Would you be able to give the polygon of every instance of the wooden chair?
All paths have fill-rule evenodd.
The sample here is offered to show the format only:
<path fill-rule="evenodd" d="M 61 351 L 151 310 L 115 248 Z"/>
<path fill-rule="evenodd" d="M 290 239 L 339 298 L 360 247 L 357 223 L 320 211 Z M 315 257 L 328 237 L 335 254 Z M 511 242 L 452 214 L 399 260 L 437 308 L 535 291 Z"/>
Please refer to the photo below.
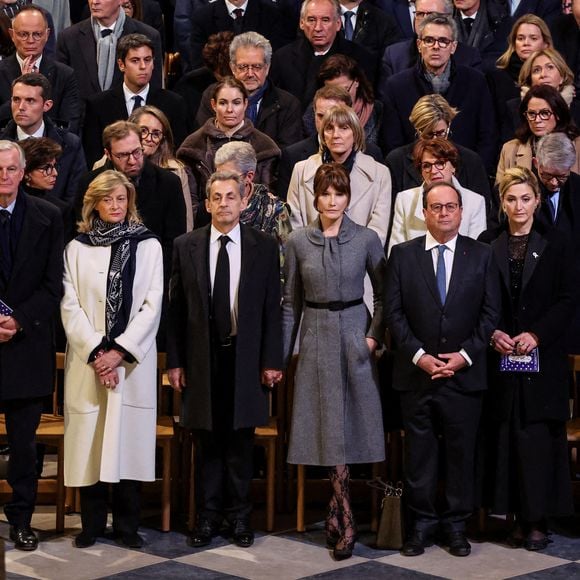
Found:
<path fill-rule="evenodd" d="M 571 377 L 570 409 L 571 413 L 571 417 L 566 426 L 568 445 L 570 453 L 570 462 L 571 476 L 574 481 L 577 480 L 580 467 L 578 460 L 578 450 L 580 447 L 580 406 L 578 388 L 578 375 L 580 372 L 580 355 L 569 355 L 568 358 Z"/>
<path fill-rule="evenodd" d="M 57 448 L 57 473 L 55 479 L 43 478 L 39 480 L 39 493 L 54 493 L 56 506 L 56 532 L 64 532 L 65 503 L 66 499 L 64 480 L 64 417 L 58 415 L 57 392 L 57 386 L 59 378 L 59 372 L 64 370 L 65 357 L 64 353 L 56 353 L 56 363 L 57 375 L 55 379 L 55 387 L 53 397 L 53 414 L 42 414 L 40 423 L 36 433 L 36 442 Z M 0 417 L 0 441 L 7 441 L 5 417 L 3 413 Z M 0 492 L 11 493 L 11 489 L 5 480 L 0 483 Z"/>

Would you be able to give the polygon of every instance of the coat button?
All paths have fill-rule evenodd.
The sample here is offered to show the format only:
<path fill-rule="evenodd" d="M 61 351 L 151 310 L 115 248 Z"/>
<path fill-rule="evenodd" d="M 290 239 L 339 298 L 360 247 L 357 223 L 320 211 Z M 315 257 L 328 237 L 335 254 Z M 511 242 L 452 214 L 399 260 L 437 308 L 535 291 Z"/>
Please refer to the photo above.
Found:
<path fill-rule="evenodd" d="M 446 344 L 447 340 L 444 336 L 441 340 L 442 343 L 445 344 Z"/>

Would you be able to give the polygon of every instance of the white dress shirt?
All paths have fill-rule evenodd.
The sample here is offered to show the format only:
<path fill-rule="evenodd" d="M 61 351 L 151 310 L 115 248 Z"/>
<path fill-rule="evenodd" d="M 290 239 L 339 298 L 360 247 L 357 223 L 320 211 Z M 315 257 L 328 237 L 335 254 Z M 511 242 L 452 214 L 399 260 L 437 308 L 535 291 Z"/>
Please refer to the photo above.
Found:
<path fill-rule="evenodd" d="M 16 128 L 17 140 L 20 141 L 28 139 L 33 137 L 36 138 L 44 137 L 45 127 L 44 121 L 42 121 L 40 127 L 32 134 L 28 134 L 23 131 L 17 124 Z"/>
<path fill-rule="evenodd" d="M 42 60 L 42 52 L 34 62 L 34 66 L 37 68 L 38 72 L 40 68 L 40 64 Z M 24 64 L 24 59 L 23 59 L 19 56 L 17 52 L 16 53 L 16 58 L 18 63 L 19 63 L 21 70 L 21 72 Z"/>
<path fill-rule="evenodd" d="M 341 5 L 341 18 L 343 31 L 345 28 L 345 15 L 344 17 L 345 12 L 349 11 L 353 13 L 353 15 L 350 19 L 352 24 L 353 32 L 356 28 L 356 24 L 357 22 L 359 5 L 356 6 L 350 9 L 348 9 Z"/>
<path fill-rule="evenodd" d="M 241 9 L 243 12 L 242 17 L 245 16 L 247 8 L 248 0 L 238 7 L 227 0 L 225 0 L 226 7 L 229 14 L 234 20 L 236 17 L 234 13 L 234 10 Z"/>
<path fill-rule="evenodd" d="M 123 90 L 127 111 L 129 116 L 131 115 L 133 108 L 135 104 L 133 97 L 138 96 L 142 97 L 143 101 L 141 106 L 145 105 L 148 94 L 150 87 L 149 83 L 138 93 L 133 93 L 123 82 Z"/>
<path fill-rule="evenodd" d="M 231 240 L 226 246 L 229 260 L 230 280 L 230 299 L 231 321 L 231 336 L 235 336 L 237 332 L 238 306 L 238 294 L 241 270 L 241 232 L 239 222 L 227 235 Z M 223 234 L 212 225 L 210 233 L 209 256 L 210 276 L 211 290 L 213 296 L 213 290 L 217 263 L 218 255 L 221 245 L 220 238 Z"/>

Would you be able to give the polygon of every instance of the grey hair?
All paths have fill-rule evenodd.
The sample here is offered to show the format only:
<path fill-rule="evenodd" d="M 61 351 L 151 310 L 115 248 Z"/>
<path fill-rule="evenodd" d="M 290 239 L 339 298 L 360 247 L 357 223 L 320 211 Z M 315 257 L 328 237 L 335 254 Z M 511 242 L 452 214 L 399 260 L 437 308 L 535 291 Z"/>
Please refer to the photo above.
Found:
<path fill-rule="evenodd" d="M 336 13 L 336 19 L 340 21 L 341 15 L 341 6 L 339 0 L 325 0 L 334 5 Z M 303 20 L 306 16 L 306 11 L 308 4 L 316 0 L 304 0 L 301 6 L 300 13 L 300 20 Z"/>
<path fill-rule="evenodd" d="M 453 0 L 441 0 L 444 6 L 444 10 L 439 13 L 444 14 L 452 14 L 454 9 L 454 7 Z M 415 4 L 420 1 L 421 0 L 416 0 Z"/>
<path fill-rule="evenodd" d="M 457 41 L 458 37 L 458 28 L 456 23 L 452 16 L 448 14 L 442 14 L 434 13 L 427 16 L 419 23 L 418 28 L 418 34 L 420 38 L 422 38 L 424 29 L 427 25 L 432 24 L 449 27 L 451 29 L 452 37 L 452 41 Z"/>
<path fill-rule="evenodd" d="M 206 187 L 206 197 L 208 200 L 210 199 L 211 187 L 215 182 L 222 181 L 233 181 L 237 183 L 239 190 L 240 196 L 244 198 L 245 192 L 245 182 L 242 176 L 235 172 L 229 171 L 222 171 L 220 172 L 214 172 L 210 177 L 207 182 Z"/>
<path fill-rule="evenodd" d="M 538 143 L 536 151 L 536 157 L 538 164 L 543 167 L 548 167 L 552 169 L 569 171 L 576 161 L 577 153 L 574 144 L 565 133 L 559 132 L 553 132 L 541 138 Z"/>
<path fill-rule="evenodd" d="M 25 155 L 24 151 L 21 146 L 14 142 L 6 140 L 0 140 L 0 152 L 5 151 L 15 151 L 19 154 L 19 159 L 20 169 L 24 170 L 26 166 L 26 162 Z"/>
<path fill-rule="evenodd" d="M 232 141 L 221 146 L 216 152 L 214 160 L 214 166 L 217 167 L 223 164 L 230 162 L 234 163 L 239 172 L 245 174 L 251 171 L 255 172 L 257 165 L 257 158 L 253 146 L 249 143 L 241 141 Z"/>
<path fill-rule="evenodd" d="M 230 62 L 235 65 L 236 59 L 235 61 L 236 52 L 239 48 L 250 47 L 263 50 L 264 54 L 264 60 L 267 66 L 269 66 L 271 62 L 272 52 L 272 46 L 268 39 L 258 33 L 253 31 L 249 31 L 235 36 L 230 44 L 229 51 Z"/>

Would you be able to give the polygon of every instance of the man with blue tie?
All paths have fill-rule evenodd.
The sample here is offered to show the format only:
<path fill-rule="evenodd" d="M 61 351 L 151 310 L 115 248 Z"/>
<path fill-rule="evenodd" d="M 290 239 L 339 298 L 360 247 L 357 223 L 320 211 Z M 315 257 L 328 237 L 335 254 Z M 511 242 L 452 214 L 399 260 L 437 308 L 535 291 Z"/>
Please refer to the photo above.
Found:
<path fill-rule="evenodd" d="M 458 234 L 462 213 L 461 193 L 450 183 L 433 181 L 423 192 L 423 210 L 427 231 L 426 235 L 392 247 L 387 269 L 384 302 L 388 326 L 395 343 L 393 387 L 400 392 L 403 421 L 406 435 L 405 466 L 406 501 L 413 523 L 401 553 L 406 556 L 420 556 L 440 530 L 452 556 L 468 556 L 472 549 L 465 535 L 465 526 L 474 506 L 474 478 L 476 443 L 483 393 L 487 387 L 486 374 L 486 352 L 489 340 L 498 320 L 500 296 L 491 249 L 476 241 Z M 439 508 L 436 502 L 439 478 L 445 481 L 443 507 Z"/>

